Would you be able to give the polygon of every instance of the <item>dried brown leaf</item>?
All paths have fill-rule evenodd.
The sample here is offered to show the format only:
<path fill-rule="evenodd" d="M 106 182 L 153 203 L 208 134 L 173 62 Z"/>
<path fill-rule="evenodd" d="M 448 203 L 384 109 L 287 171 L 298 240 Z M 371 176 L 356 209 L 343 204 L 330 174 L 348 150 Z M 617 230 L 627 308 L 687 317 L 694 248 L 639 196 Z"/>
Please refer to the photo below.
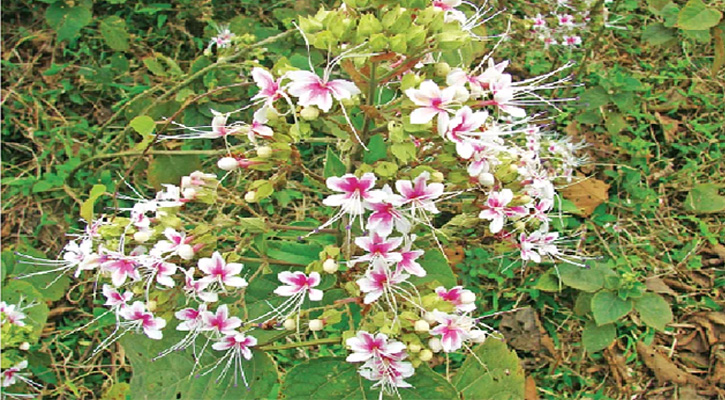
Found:
<path fill-rule="evenodd" d="M 663 355 L 653 347 L 649 346 L 642 342 L 637 342 L 636 349 L 639 355 L 649 369 L 653 371 L 657 380 L 663 383 L 671 382 L 683 385 L 689 383 L 702 384 L 702 380 L 680 369 L 668 358 Z"/>
<path fill-rule="evenodd" d="M 565 188 L 561 191 L 563 196 L 574 204 L 579 210 L 579 214 L 585 217 L 591 215 L 595 208 L 606 201 L 608 197 L 609 184 L 595 178 L 584 179 L 570 186 Z"/>

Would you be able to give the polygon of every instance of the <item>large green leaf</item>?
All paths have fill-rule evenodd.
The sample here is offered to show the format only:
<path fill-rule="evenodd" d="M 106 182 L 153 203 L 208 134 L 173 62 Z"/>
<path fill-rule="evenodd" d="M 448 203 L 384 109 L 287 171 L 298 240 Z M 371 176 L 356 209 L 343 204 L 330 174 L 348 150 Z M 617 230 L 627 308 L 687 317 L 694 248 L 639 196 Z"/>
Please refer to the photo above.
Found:
<path fill-rule="evenodd" d="M 60 276 L 61 272 L 48 272 L 50 273 L 40 274 L 25 278 L 21 278 L 20 281 L 28 283 L 35 288 L 40 295 L 40 300 L 47 301 L 56 301 L 65 295 L 70 284 L 70 279 L 67 273 Z M 17 277 L 34 273 L 51 270 L 53 266 L 40 265 L 29 260 L 20 261 L 18 257 L 11 251 L 4 251 L 2 254 L 2 268 L 4 273 L 8 273 L 13 276 Z M 45 254 L 32 248 L 21 248 L 20 252 L 26 255 L 41 258 L 47 258 Z"/>
<path fill-rule="evenodd" d="M 590 352 L 597 352 L 609 346 L 616 338 L 616 328 L 614 324 L 607 324 L 599 326 L 593 321 L 589 321 L 586 325 L 582 333 L 582 343 L 585 349 Z"/>
<path fill-rule="evenodd" d="M 716 9 L 708 6 L 701 0 L 689 0 L 679 13 L 677 21 L 678 27 L 685 30 L 705 30 L 710 28 L 716 26 L 722 17 L 722 13 Z"/>
<path fill-rule="evenodd" d="M 131 381 L 130 398 L 139 399 L 268 399 L 278 380 L 277 368 L 270 356 L 263 352 L 254 351 L 252 360 L 243 360 L 242 364 L 250 389 L 246 388 L 240 379 L 237 386 L 234 385 L 233 375 L 234 371 L 233 366 L 223 380 L 216 382 L 224 363 L 216 370 L 204 376 L 195 377 L 208 370 L 204 369 L 191 373 L 194 363 L 190 349 L 180 352 L 174 352 L 156 361 L 151 361 L 158 353 L 174 344 L 184 336 L 169 328 L 164 331 L 164 338 L 158 341 L 136 334 L 127 334 L 121 341 L 134 372 Z M 209 344 L 202 359 L 202 365 L 210 366 L 222 352 L 214 351 Z M 203 338 L 198 338 L 199 342 L 203 345 Z"/>
<path fill-rule="evenodd" d="M 612 271 L 611 270 L 599 264 L 595 264 L 589 269 L 583 268 L 575 265 L 567 264 L 562 264 L 557 267 L 558 269 L 559 275 L 563 283 L 568 286 L 585 292 L 594 292 L 602 288 L 604 285 L 605 276 Z"/>
<path fill-rule="evenodd" d="M 126 24 L 124 20 L 117 16 L 111 16 L 101 20 L 100 27 L 101 34 L 106 44 L 114 50 L 121 51 L 126 51 L 129 47 L 129 35 L 126 28 Z"/>
<path fill-rule="evenodd" d="M 697 213 L 717 213 L 725 211 L 725 196 L 719 195 L 719 186 L 710 183 L 696 185 L 688 194 L 685 200 L 685 209 Z"/>
<path fill-rule="evenodd" d="M 299 243 L 286 241 L 270 240 L 267 243 L 267 256 L 272 259 L 306 265 L 314 261 L 319 260 L 319 254 L 322 250 L 322 247 L 310 242 Z"/>
<path fill-rule="evenodd" d="M 332 150 L 329 146 L 327 149 L 323 175 L 326 179 L 327 178 L 335 176 L 338 177 L 344 175 L 346 171 L 346 166 L 340 159 Z"/>
<path fill-rule="evenodd" d="M 43 301 L 43 295 L 30 283 L 18 280 L 12 280 L 6 285 L 2 287 L 2 300 L 9 304 L 19 305 L 26 317 L 23 321 L 28 326 L 32 327 L 33 331 L 30 335 L 31 342 L 35 342 L 39 339 L 48 316 L 49 310 L 48 306 Z M 27 305 L 35 303 L 31 308 Z"/>
<path fill-rule="evenodd" d="M 298 365 L 289 371 L 283 378 L 282 386 L 280 391 L 282 399 L 308 400 L 329 399 L 379 399 L 380 388 L 371 388 L 373 382 L 367 380 L 360 376 L 358 372 L 359 364 L 348 363 L 342 358 L 318 358 L 310 360 Z M 417 368 L 414 376 L 406 380 L 413 388 L 399 388 L 400 399 L 458 399 L 458 393 L 442 376 L 433 371 L 426 365 L 422 365 Z M 397 396 L 385 396 L 385 398 L 397 398 Z"/>
<path fill-rule="evenodd" d="M 80 5 L 71 7 L 67 5 L 62 1 L 58 1 L 47 8 L 45 15 L 46 21 L 57 33 L 57 40 L 60 41 L 66 40 L 70 41 L 78 37 L 82 28 L 91 23 L 92 19 L 92 14 L 89 3 L 87 7 Z"/>
<path fill-rule="evenodd" d="M 447 287 L 451 287 L 457 285 L 457 280 L 450 267 L 444 255 L 437 249 L 427 250 L 423 257 L 418 260 L 427 273 L 425 277 L 420 278 L 411 276 L 410 281 L 417 286 L 430 282 L 437 281 L 441 284 Z"/>
<path fill-rule="evenodd" d="M 632 302 L 629 300 L 623 300 L 612 291 L 602 290 L 594 295 L 591 302 L 591 308 L 597 325 L 602 325 L 614 322 L 628 314 L 632 308 Z"/>
<path fill-rule="evenodd" d="M 644 323 L 661 331 L 664 331 L 666 324 L 672 321 L 673 315 L 670 307 L 666 300 L 661 296 L 655 293 L 648 292 L 643 294 L 640 298 L 635 299 L 634 306 L 640 315 L 640 317 Z"/>
<path fill-rule="evenodd" d="M 189 175 L 193 172 L 201 169 L 201 161 L 199 157 L 195 155 L 160 155 L 155 157 L 150 163 L 148 174 L 148 182 L 158 190 L 162 188 L 161 184 L 170 184 L 179 185 L 182 177 Z"/>
<path fill-rule="evenodd" d="M 476 357 L 469 355 L 464 362 L 458 372 L 453 378 L 452 382 L 455 388 L 459 390 L 463 399 L 489 400 L 501 400 L 524 399 L 525 374 L 514 351 L 508 349 L 502 341 L 495 338 L 489 338 L 482 344 L 473 349 Z"/>

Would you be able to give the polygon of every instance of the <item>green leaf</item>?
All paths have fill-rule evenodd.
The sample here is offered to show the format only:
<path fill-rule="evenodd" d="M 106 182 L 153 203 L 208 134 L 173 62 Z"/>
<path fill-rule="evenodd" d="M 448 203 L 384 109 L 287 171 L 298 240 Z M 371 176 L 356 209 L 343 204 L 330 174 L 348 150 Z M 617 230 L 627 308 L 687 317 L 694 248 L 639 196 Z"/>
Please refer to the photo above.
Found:
<path fill-rule="evenodd" d="M 242 360 L 242 366 L 250 388 L 246 388 L 241 380 L 235 385 L 233 380 L 234 368 L 233 366 L 223 381 L 216 382 L 224 363 L 214 371 L 204 376 L 195 377 L 192 373 L 194 362 L 190 348 L 182 352 L 174 352 L 151 363 L 151 359 L 183 338 L 183 333 L 170 329 L 166 329 L 162 340 L 152 340 L 140 334 L 127 334 L 120 341 L 131 364 L 133 371 L 129 398 L 137 399 L 268 399 L 278 380 L 278 375 L 276 367 L 270 356 L 263 352 L 254 351 L 252 360 Z M 203 366 L 211 366 L 222 353 L 212 350 L 209 345 L 201 361 Z"/>
<path fill-rule="evenodd" d="M 272 259 L 296 263 L 303 265 L 319 260 L 319 253 L 322 251 L 323 247 L 312 243 L 299 243 L 276 240 L 269 240 L 267 243 L 267 256 Z"/>
<path fill-rule="evenodd" d="M 562 287 L 559 279 L 554 268 L 552 268 L 540 276 L 537 282 L 534 287 L 536 289 L 547 292 L 558 292 Z"/>
<path fill-rule="evenodd" d="M 403 163 L 406 163 L 415 160 L 416 156 L 416 149 L 415 144 L 411 142 L 405 143 L 396 143 L 391 146 L 391 151 L 394 156 Z"/>
<path fill-rule="evenodd" d="M 201 162 L 199 156 L 193 155 L 157 155 L 151 160 L 148 170 L 148 182 L 158 190 L 162 188 L 161 184 L 170 184 L 179 185 L 182 177 L 189 175 L 193 172 L 201 169 Z"/>
<path fill-rule="evenodd" d="M 603 287 L 605 274 L 603 273 L 606 268 L 597 264 L 588 269 L 569 264 L 560 264 L 558 268 L 559 275 L 563 283 L 568 286 L 585 292 L 595 292 Z"/>
<path fill-rule="evenodd" d="M 375 174 L 381 177 L 387 178 L 393 176 L 398 170 L 397 164 L 390 162 L 384 161 L 380 161 L 375 167 Z"/>
<path fill-rule="evenodd" d="M 387 147 L 384 140 L 383 135 L 378 134 L 371 137 L 367 147 L 370 150 L 364 151 L 363 161 L 366 163 L 371 164 L 379 160 L 386 158 L 387 154 Z"/>
<path fill-rule="evenodd" d="M 129 47 L 129 35 L 126 29 L 126 24 L 124 20 L 117 16 L 111 16 L 102 20 L 100 24 L 100 32 L 106 44 L 114 50 L 119 51 L 126 51 Z"/>
<path fill-rule="evenodd" d="M 665 27 L 662 23 L 655 23 L 647 26 L 643 32 L 641 38 L 649 43 L 653 45 L 661 45 L 671 41 L 676 38 L 676 32 L 674 29 Z"/>
<path fill-rule="evenodd" d="M 670 306 L 664 298 L 658 294 L 650 292 L 646 292 L 641 297 L 634 299 L 634 306 L 639 314 L 642 321 L 646 324 L 658 330 L 663 331 L 665 330 L 665 326 L 672 321 L 673 315 Z"/>
<path fill-rule="evenodd" d="M 30 340 L 34 343 L 38 341 L 46 322 L 49 311 L 49 307 L 45 304 L 43 295 L 32 285 L 26 281 L 18 280 L 12 280 L 6 285 L 2 287 L 2 300 L 9 304 L 20 304 L 22 311 L 26 316 L 24 320 L 27 326 L 31 327 Z M 24 308 L 32 303 L 36 303 L 31 307 Z"/>
<path fill-rule="evenodd" d="M 70 279 L 67 274 L 59 276 L 58 272 L 34 275 L 30 277 L 21 278 L 21 281 L 32 285 L 40 294 L 43 301 L 57 301 L 65 295 L 70 284 Z M 18 257 L 11 251 L 2 251 L 2 264 L 3 272 L 7 271 L 16 277 L 50 270 L 53 268 L 46 265 L 39 265 L 28 261 L 22 263 L 18 262 Z M 24 246 L 18 249 L 21 254 L 43 259 L 49 258 L 44 253 L 35 249 Z"/>
<path fill-rule="evenodd" d="M 596 109 L 609 103 L 610 100 L 609 95 L 605 89 L 600 86 L 596 86 L 583 92 L 580 97 L 580 100 L 588 110 Z"/>
<path fill-rule="evenodd" d="M 452 382 L 454 386 L 460 393 L 464 399 L 493 400 L 523 399 L 525 380 L 524 372 L 515 353 L 507 348 L 503 341 L 490 337 L 484 343 L 473 349 L 476 357 L 468 356 L 457 373 L 453 378 Z"/>
<path fill-rule="evenodd" d="M 629 300 L 623 300 L 612 291 L 602 290 L 594 295 L 592 299 L 591 306 L 595 321 L 599 326 L 614 322 L 628 314 L 632 308 L 632 302 Z"/>
<path fill-rule="evenodd" d="M 706 183 L 695 186 L 688 194 L 685 200 L 684 208 L 689 211 L 692 211 L 696 213 L 716 213 L 725 211 L 725 196 L 719 195 L 719 186 L 711 183 Z"/>
<path fill-rule="evenodd" d="M 582 344 L 588 352 L 596 352 L 604 349 L 610 345 L 616 338 L 616 327 L 612 323 L 599 326 L 593 321 L 588 321 L 582 333 Z"/>
<path fill-rule="evenodd" d="M 591 300 L 594 294 L 585 292 L 582 292 L 577 296 L 573 310 L 576 315 L 580 316 L 584 316 L 591 312 Z"/>
<path fill-rule="evenodd" d="M 83 219 L 89 223 L 93 221 L 93 209 L 95 201 L 102 195 L 106 192 L 106 186 L 101 184 L 95 184 L 89 193 L 89 198 L 85 200 L 81 206 L 80 214 Z"/>
<path fill-rule="evenodd" d="M 444 255 L 437 249 L 429 250 L 418 261 L 423 268 L 427 272 L 426 276 L 421 278 L 417 277 L 411 277 L 410 280 L 414 285 L 419 286 L 429 282 L 437 281 L 441 284 L 447 287 L 451 287 L 457 285 L 457 280 L 450 267 Z"/>
<path fill-rule="evenodd" d="M 91 23 L 92 19 L 92 13 L 90 9 L 82 6 L 77 6 L 69 7 L 62 1 L 58 1 L 47 8 L 45 15 L 46 20 L 52 29 L 56 30 L 58 42 L 65 40 L 69 41 L 77 38 L 80 34 L 82 28 Z"/>
<path fill-rule="evenodd" d="M 149 135 L 154 131 L 155 127 L 155 121 L 151 117 L 144 115 L 138 116 L 132 119 L 129 124 L 136 132 L 145 137 Z"/>
<path fill-rule="evenodd" d="M 359 364 L 348 363 L 342 358 L 318 358 L 307 361 L 292 368 L 283 378 L 283 382 L 280 391 L 281 399 L 308 400 L 329 399 L 378 399 L 381 388 L 371 388 L 373 382 L 367 380 L 358 373 Z M 399 389 L 400 399 L 458 399 L 458 393 L 442 376 L 430 369 L 427 365 L 423 364 L 417 368 L 414 375 L 405 380 L 414 387 Z M 389 399 L 397 399 L 397 396 L 383 396 Z"/>
<path fill-rule="evenodd" d="M 340 159 L 332 150 L 329 146 L 326 153 L 326 159 L 323 174 L 324 178 L 335 177 L 340 177 L 346 173 L 346 166 Z"/>
<path fill-rule="evenodd" d="M 706 30 L 717 25 L 722 17 L 722 12 L 708 6 L 700 0 L 689 0 L 679 13 L 677 21 L 678 27 L 685 30 Z"/>

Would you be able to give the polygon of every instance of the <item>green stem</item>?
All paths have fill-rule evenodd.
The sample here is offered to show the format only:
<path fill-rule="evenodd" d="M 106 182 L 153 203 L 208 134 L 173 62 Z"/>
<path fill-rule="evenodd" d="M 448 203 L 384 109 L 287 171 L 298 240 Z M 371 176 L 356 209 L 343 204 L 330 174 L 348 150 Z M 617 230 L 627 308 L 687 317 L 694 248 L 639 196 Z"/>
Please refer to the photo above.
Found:
<path fill-rule="evenodd" d="M 324 338 L 301 342 L 289 343 L 280 345 L 272 346 L 262 346 L 258 348 L 261 350 L 268 351 L 288 349 L 321 345 L 326 344 L 339 344 L 342 340 L 341 336 L 334 338 Z"/>

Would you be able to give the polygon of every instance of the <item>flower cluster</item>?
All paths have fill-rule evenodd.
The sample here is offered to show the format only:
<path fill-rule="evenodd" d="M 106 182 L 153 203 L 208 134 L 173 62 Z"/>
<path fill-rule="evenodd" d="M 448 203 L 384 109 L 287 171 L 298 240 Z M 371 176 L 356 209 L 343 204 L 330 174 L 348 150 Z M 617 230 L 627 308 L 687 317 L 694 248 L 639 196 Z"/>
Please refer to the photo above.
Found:
<path fill-rule="evenodd" d="M 28 368 L 28 360 L 19 352 L 24 352 L 30 349 L 30 345 L 27 339 L 32 328 L 25 323 L 28 316 L 25 311 L 37 305 L 37 303 L 30 303 L 22 306 L 22 300 L 17 304 L 9 304 L 5 301 L 0 301 L 0 327 L 2 330 L 2 356 L 3 366 L 10 365 L 0 370 L 0 386 L 3 394 L 12 397 L 34 397 L 31 395 L 9 392 L 5 389 L 22 382 L 32 390 L 36 390 L 43 387 L 29 378 L 30 373 L 22 371 Z"/>

